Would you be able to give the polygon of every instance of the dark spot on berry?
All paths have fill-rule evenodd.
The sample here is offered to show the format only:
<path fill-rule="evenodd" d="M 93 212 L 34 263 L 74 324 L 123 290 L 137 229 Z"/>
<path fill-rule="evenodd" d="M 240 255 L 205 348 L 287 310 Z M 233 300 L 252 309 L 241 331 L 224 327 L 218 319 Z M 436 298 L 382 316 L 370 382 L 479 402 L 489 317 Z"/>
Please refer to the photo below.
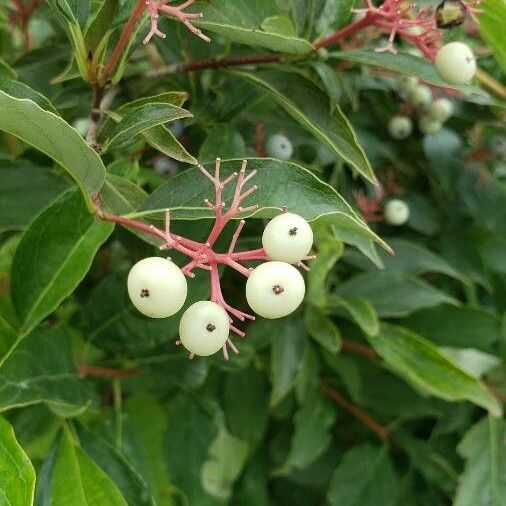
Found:
<path fill-rule="evenodd" d="M 469 56 L 466 57 L 466 62 L 469 63 L 473 62 L 474 60 L 474 58 Z"/>
<path fill-rule="evenodd" d="M 273 286 L 272 290 L 275 295 L 279 295 L 283 293 L 285 291 L 283 287 L 279 285 L 274 285 L 276 286 Z"/>
<path fill-rule="evenodd" d="M 297 227 L 293 227 L 293 228 L 289 230 L 289 235 L 291 236 L 295 236 L 297 233 L 298 229 Z"/>
<path fill-rule="evenodd" d="M 216 326 L 210 323 L 206 326 L 206 330 L 209 332 L 213 332 L 216 328 Z"/>
<path fill-rule="evenodd" d="M 145 298 L 150 296 L 150 293 L 148 289 L 142 289 L 140 295 L 141 298 Z"/>

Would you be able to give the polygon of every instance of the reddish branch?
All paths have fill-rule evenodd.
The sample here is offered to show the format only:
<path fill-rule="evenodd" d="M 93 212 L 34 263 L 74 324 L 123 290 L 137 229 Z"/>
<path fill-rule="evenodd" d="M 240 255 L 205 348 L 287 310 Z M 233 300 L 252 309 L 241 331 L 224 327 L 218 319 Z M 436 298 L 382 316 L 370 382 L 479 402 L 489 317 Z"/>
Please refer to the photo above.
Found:
<path fill-rule="evenodd" d="M 340 30 L 322 39 L 314 44 L 316 49 L 327 47 L 368 27 L 374 27 L 389 34 L 388 42 L 385 47 L 377 49 L 377 51 L 385 51 L 396 52 L 393 45 L 396 34 L 414 43 L 427 58 L 433 61 L 436 51 L 436 45 L 441 39 L 441 33 L 437 30 L 432 7 L 423 7 L 414 12 L 414 4 L 407 3 L 403 0 L 385 0 L 378 8 L 372 4 L 372 0 L 365 0 L 366 8 L 354 11 L 364 16 Z"/>
<path fill-rule="evenodd" d="M 190 277 L 194 277 L 193 269 L 202 269 L 210 272 L 211 288 L 211 300 L 225 309 L 230 317 L 231 324 L 237 320 L 254 319 L 253 316 L 233 307 L 226 302 L 222 294 L 218 270 L 219 264 L 228 266 L 245 276 L 249 276 L 251 269 L 245 266 L 244 262 L 254 260 L 268 260 L 265 252 L 261 249 L 239 252 L 235 252 L 237 241 L 245 222 L 240 220 L 227 252 L 219 253 L 213 249 L 216 242 L 226 225 L 238 215 L 256 210 L 259 206 L 255 205 L 243 207 L 242 202 L 257 190 L 256 185 L 245 189 L 246 184 L 255 176 L 256 170 L 246 174 L 246 160 L 242 162 L 241 169 L 222 180 L 220 174 L 221 160 L 217 158 L 214 175 L 208 172 L 203 166 L 199 164 L 199 171 L 213 184 L 215 196 L 214 203 L 205 198 L 205 203 L 214 213 L 215 217 L 212 229 L 204 243 L 198 242 L 172 233 L 170 229 L 171 216 L 170 210 L 166 210 L 164 230 L 153 225 L 121 216 L 105 213 L 98 209 L 98 216 L 103 220 L 118 224 L 152 235 L 160 240 L 160 249 L 165 250 L 175 249 L 189 258 L 189 262 L 182 268 L 183 273 Z M 236 181 L 235 189 L 232 199 L 228 207 L 223 199 L 223 189 L 234 180 Z M 223 348 L 224 357 L 228 358 L 228 347 L 237 353 L 237 349 L 230 339 Z M 236 334 L 242 337 L 244 333 L 232 325 L 231 330 Z M 98 206 L 98 199 L 94 199 Z"/>
<path fill-rule="evenodd" d="M 116 379 L 134 376 L 142 374 L 142 372 L 138 369 L 123 369 L 109 368 L 82 364 L 78 366 L 78 371 L 80 375 L 90 377 L 101 378 Z"/>
<path fill-rule="evenodd" d="M 366 345 L 353 341 L 347 340 L 343 340 L 342 343 L 341 350 L 344 352 L 360 355 L 373 360 L 378 360 L 380 358 L 376 351 L 372 348 Z"/>
<path fill-rule="evenodd" d="M 379 423 L 360 407 L 353 404 L 325 383 L 322 381 L 320 385 L 324 393 L 337 404 L 351 414 L 367 427 L 377 434 L 380 439 L 384 441 L 388 440 L 390 435 L 388 429 Z"/>
<path fill-rule="evenodd" d="M 13 17 L 13 21 L 19 22 L 23 35 L 24 49 L 27 50 L 30 48 L 30 42 L 31 42 L 29 29 L 28 27 L 30 19 L 33 13 L 40 3 L 40 0 L 32 0 L 26 4 L 23 0 L 12 0 L 16 11 Z"/>

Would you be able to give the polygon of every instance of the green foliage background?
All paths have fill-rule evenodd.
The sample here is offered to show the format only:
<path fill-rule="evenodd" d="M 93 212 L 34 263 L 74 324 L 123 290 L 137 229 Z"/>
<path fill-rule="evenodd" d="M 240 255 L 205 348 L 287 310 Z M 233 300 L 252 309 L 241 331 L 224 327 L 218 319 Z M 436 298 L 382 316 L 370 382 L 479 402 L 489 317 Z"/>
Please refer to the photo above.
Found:
<path fill-rule="evenodd" d="M 24 50 L 20 32 L 14 25 L 10 0 L 0 0 L 0 413 L 0 503 L 15 506 L 210 505 L 499 506 L 506 504 L 506 428 L 501 409 L 506 395 L 504 314 L 506 306 L 506 160 L 490 149 L 490 141 L 504 135 L 504 102 L 477 82 L 460 88 L 454 115 L 438 134 L 423 136 L 417 132 L 404 142 L 390 139 L 385 125 L 401 106 L 396 77 L 413 75 L 432 85 L 443 85 L 432 65 L 401 46 L 398 55 L 374 52 L 378 40 L 365 40 L 362 49 L 331 48 L 314 52 L 311 42 L 349 22 L 354 0 L 211 0 L 195 4 L 205 15 L 197 24 L 214 39 L 206 45 L 175 22 L 160 21 L 167 37 L 148 49 L 140 46 L 148 25 L 140 23 L 114 74 L 98 136 L 99 155 L 72 125 L 89 115 L 96 72 L 108 57 L 133 6 L 133 0 L 46 0 L 35 12 L 28 26 L 33 38 L 30 50 Z M 202 202 L 213 190 L 195 167 L 196 160 L 210 164 L 217 155 L 224 159 L 224 173 L 235 171 L 245 156 L 256 175 L 258 212 L 248 221 L 239 247 L 257 247 L 265 221 L 284 205 L 312 222 L 317 255 L 306 278 L 307 294 L 303 307 L 292 316 L 276 321 L 258 320 L 248 326 L 240 355 L 225 363 L 219 356 L 190 361 L 175 344 L 179 319 L 148 320 L 133 309 L 125 289 L 128 270 L 140 258 L 160 254 L 149 238 L 95 219 L 91 197 L 99 192 L 107 211 L 158 221 L 164 208 L 171 207 L 176 231 L 199 240 L 208 232 L 212 217 Z M 459 27 L 444 37 L 469 42 L 480 55 L 479 66 L 498 81 L 504 78 L 504 0 L 485 0 L 478 35 L 471 38 Z M 355 204 L 357 191 L 372 197 L 375 180 L 395 181 L 412 212 L 407 226 L 367 225 Z M 267 135 L 282 132 L 292 140 L 296 152 L 291 162 L 259 157 L 256 149 L 259 127 Z M 183 64 L 209 58 L 224 59 L 280 53 L 281 62 L 186 72 Z M 245 308 L 244 281 L 227 270 L 222 279 L 226 299 Z M 154 159 L 162 153 L 178 161 L 178 173 L 164 179 L 153 171 Z M 202 272 L 191 282 L 187 304 L 209 297 L 208 277 Z M 166 127 L 176 120 L 184 122 L 184 133 L 179 139 Z M 220 244 L 225 249 L 233 227 Z"/>

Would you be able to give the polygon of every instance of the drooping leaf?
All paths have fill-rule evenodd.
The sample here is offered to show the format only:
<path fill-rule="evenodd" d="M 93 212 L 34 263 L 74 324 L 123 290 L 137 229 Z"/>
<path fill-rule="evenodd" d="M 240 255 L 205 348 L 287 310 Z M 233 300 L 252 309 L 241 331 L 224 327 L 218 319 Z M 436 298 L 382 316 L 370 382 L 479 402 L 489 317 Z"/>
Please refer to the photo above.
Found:
<path fill-rule="evenodd" d="M 273 387 L 272 387 L 270 403 L 273 406 L 279 403 L 293 387 L 295 383 L 297 373 L 301 367 L 301 360 L 304 353 L 306 338 L 306 333 L 302 321 L 298 318 L 285 318 L 277 324 L 277 334 L 272 336 L 271 369 Z"/>
<path fill-rule="evenodd" d="M 329 306 L 334 309 L 341 307 L 346 311 L 360 328 L 367 334 L 375 335 L 379 329 L 379 321 L 378 316 L 374 308 L 371 304 L 368 299 L 356 297 L 343 297 L 336 295 L 331 295 L 329 302 Z"/>
<path fill-rule="evenodd" d="M 95 151 L 87 144 L 77 131 L 65 122 L 62 118 L 47 110 L 43 109 L 32 100 L 16 98 L 0 90 L 0 130 L 4 130 L 44 153 L 68 171 L 85 193 L 94 194 L 101 190 L 105 177 L 105 168 L 102 161 Z"/>
<path fill-rule="evenodd" d="M 109 477 L 118 487 L 129 506 L 156 506 L 156 503 L 147 484 L 129 461 L 115 448 L 106 441 L 82 426 L 78 424 L 76 431 L 80 446 L 86 453 Z M 150 457 L 155 457 L 150 454 Z"/>
<path fill-rule="evenodd" d="M 494 418 L 490 416 L 482 419 L 467 432 L 457 448 L 458 453 L 466 460 L 466 467 L 460 478 L 454 505 L 459 506 L 474 506 L 480 504 L 488 504 L 492 506 L 500 506 L 506 496 L 506 446 L 505 442 L 506 430 L 506 424 L 504 420 Z"/>
<path fill-rule="evenodd" d="M 374 183 L 376 178 L 366 154 L 359 144 L 355 133 L 350 123 L 337 104 L 330 102 L 326 94 L 312 82 L 298 73 L 278 70 L 258 70 L 254 72 L 237 71 L 233 74 L 248 80 L 267 92 L 274 99 L 298 122 L 334 153 L 346 162 L 367 180 Z"/>
<path fill-rule="evenodd" d="M 458 401 L 467 400 L 490 411 L 495 416 L 499 416 L 502 408 L 498 402 L 481 382 L 458 366 L 435 346 L 420 336 L 402 327 L 383 323 L 380 332 L 375 336 L 367 336 L 370 343 L 384 360 L 397 372 L 423 390 L 449 401 Z"/>
<path fill-rule="evenodd" d="M 202 468 L 202 480 L 204 488 L 209 494 L 222 500 L 226 500 L 230 498 L 234 483 L 241 473 L 247 458 L 248 452 L 248 445 L 247 443 L 232 435 L 226 430 L 222 428 L 210 446 L 208 456 Z"/>
<path fill-rule="evenodd" d="M 43 95 L 22 82 L 0 77 L 0 89 L 11 96 L 20 99 L 28 99 L 33 101 L 43 109 L 58 114 L 52 103 Z"/>
<path fill-rule="evenodd" d="M 368 445 L 361 445 L 353 448 L 344 455 L 332 477 L 327 497 L 330 506 L 340 506 L 345 504 L 351 506 L 368 506 L 372 504 L 379 506 L 394 506 L 397 502 L 397 497 L 400 491 L 400 484 L 393 467 L 386 447 L 381 448 Z"/>
<path fill-rule="evenodd" d="M 13 429 L 5 419 L 0 416 L 0 492 L 1 502 L 6 505 L 19 506 L 32 506 L 33 502 L 35 487 L 35 471 L 30 461 L 16 439 Z"/>
<path fill-rule="evenodd" d="M 331 353 L 337 353 L 341 346 L 341 335 L 335 323 L 319 309 L 315 307 L 309 307 L 304 315 L 304 323 L 309 334 L 319 343 Z"/>
<path fill-rule="evenodd" d="M 57 506 L 67 506 L 71 504 L 75 506 L 128 506 L 126 501 L 118 488 L 102 469 L 77 445 L 69 429 L 65 428 L 63 432 L 54 466 L 51 483 L 52 495 L 52 505 Z"/>
<path fill-rule="evenodd" d="M 40 214 L 25 233 L 16 252 L 12 268 L 12 283 L 11 290 L 13 302 L 22 322 L 22 332 L 27 333 L 39 322 L 57 308 L 60 303 L 71 293 L 87 273 L 96 252 L 113 230 L 113 225 L 97 221 L 88 211 L 80 192 L 72 191 L 66 193 Z"/>

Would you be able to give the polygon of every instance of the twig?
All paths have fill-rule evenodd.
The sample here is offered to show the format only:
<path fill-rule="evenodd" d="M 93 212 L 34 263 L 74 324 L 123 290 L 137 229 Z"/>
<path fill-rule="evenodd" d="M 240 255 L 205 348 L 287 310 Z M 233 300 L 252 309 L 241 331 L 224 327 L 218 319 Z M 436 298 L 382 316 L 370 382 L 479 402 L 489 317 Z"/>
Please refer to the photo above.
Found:
<path fill-rule="evenodd" d="M 374 432 L 383 441 L 388 440 L 390 436 L 388 429 L 379 423 L 360 407 L 353 404 L 329 386 L 324 381 L 320 381 L 320 385 L 325 395 L 351 414 L 356 418 L 364 425 Z"/>
<path fill-rule="evenodd" d="M 140 375 L 143 373 L 140 369 L 124 369 L 108 368 L 104 367 L 82 364 L 78 366 L 78 371 L 81 376 L 89 377 L 113 379 L 118 378 L 122 378 Z"/>

